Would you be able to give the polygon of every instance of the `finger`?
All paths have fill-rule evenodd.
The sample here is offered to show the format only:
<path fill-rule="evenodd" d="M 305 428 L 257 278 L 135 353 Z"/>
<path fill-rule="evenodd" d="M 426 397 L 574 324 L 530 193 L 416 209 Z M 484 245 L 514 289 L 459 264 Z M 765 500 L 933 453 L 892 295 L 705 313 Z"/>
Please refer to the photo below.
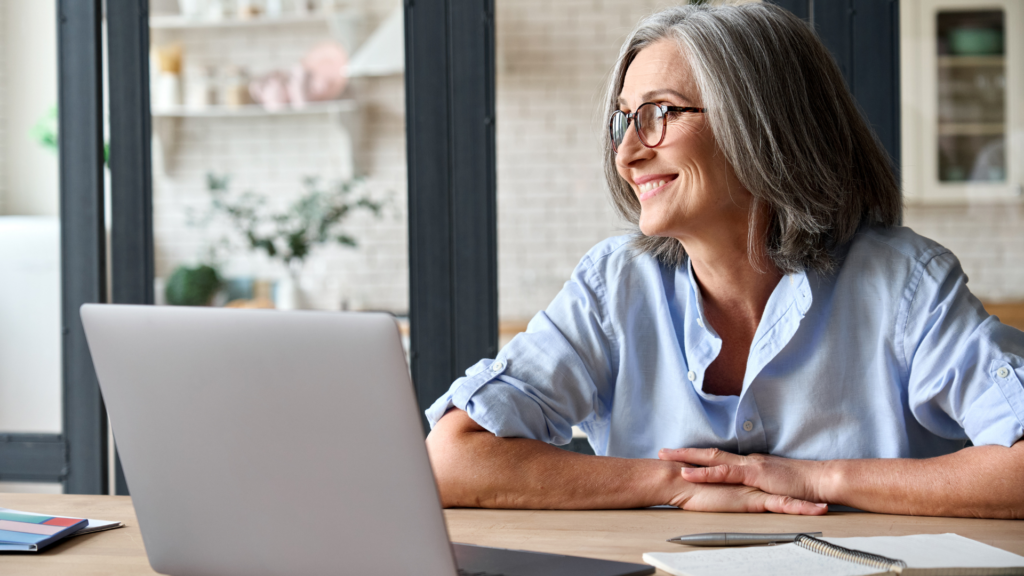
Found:
<path fill-rule="evenodd" d="M 708 448 L 704 449 L 696 448 L 680 448 L 678 449 L 663 449 L 659 451 L 659 458 L 663 460 L 668 460 L 682 462 L 704 466 L 714 466 L 724 464 L 741 464 L 744 457 L 723 451 L 716 448 Z"/>
<path fill-rule="evenodd" d="M 683 478 L 689 482 L 700 483 L 743 484 L 753 486 L 755 486 L 754 479 L 748 477 L 751 473 L 750 468 L 743 466 L 720 465 L 700 468 L 682 468 L 681 473 Z"/>
<path fill-rule="evenodd" d="M 765 494 L 764 508 L 769 511 L 779 513 L 798 515 L 822 515 L 828 513 L 827 504 L 823 503 L 813 503 L 783 495 Z"/>
<path fill-rule="evenodd" d="M 802 515 L 821 515 L 827 513 L 827 505 L 813 503 L 782 495 L 769 494 L 748 486 L 733 486 L 710 484 L 694 485 L 694 490 L 682 502 L 672 504 L 686 510 L 716 512 L 741 512 L 752 513 L 771 512 Z"/>

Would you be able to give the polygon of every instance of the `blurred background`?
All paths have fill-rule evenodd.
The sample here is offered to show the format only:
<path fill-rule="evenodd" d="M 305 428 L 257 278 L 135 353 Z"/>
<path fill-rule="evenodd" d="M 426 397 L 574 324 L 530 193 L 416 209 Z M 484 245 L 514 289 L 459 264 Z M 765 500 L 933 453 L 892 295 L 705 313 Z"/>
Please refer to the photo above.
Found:
<path fill-rule="evenodd" d="M 403 14 L 399 0 L 150 0 L 150 87 L 153 135 L 153 205 L 156 303 L 331 310 L 384 310 L 404 319 L 409 309 Z M 641 16 L 674 3 L 650 0 L 495 0 L 499 341 L 506 342 L 557 293 L 583 254 L 599 240 L 626 231 L 609 204 L 599 155 L 606 130 L 600 101 L 620 44 Z M 953 249 L 969 276 L 972 291 L 1006 322 L 1024 327 L 1024 4 L 1019 0 L 901 0 L 900 8 L 901 173 L 906 201 L 905 224 Z M 58 207 L 56 14 L 54 1 L 0 1 L 0 432 L 51 434 L 61 432 L 60 269 Z M 0 490 L 60 491 L 60 484 L 19 483 L 16 478 L 0 477 Z"/>

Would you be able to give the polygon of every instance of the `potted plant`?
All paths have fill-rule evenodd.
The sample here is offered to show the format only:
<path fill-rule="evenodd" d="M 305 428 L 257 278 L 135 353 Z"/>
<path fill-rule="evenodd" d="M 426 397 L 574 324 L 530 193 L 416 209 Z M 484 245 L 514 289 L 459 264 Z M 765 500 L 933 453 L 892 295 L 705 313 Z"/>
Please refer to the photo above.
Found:
<path fill-rule="evenodd" d="M 225 219 L 247 249 L 264 253 L 269 257 L 282 263 L 288 274 L 275 299 L 281 308 L 302 308 L 303 300 L 299 286 L 299 276 L 306 258 L 319 246 L 331 244 L 352 247 L 358 247 L 357 239 L 344 228 L 345 220 L 354 213 L 364 211 L 379 217 L 385 204 L 361 189 L 361 182 L 357 180 L 345 180 L 325 185 L 316 177 L 303 178 L 304 192 L 283 210 L 276 210 L 270 207 L 265 196 L 248 191 L 234 196 L 230 191 L 230 177 L 223 175 L 207 174 L 207 187 L 210 197 L 210 207 L 205 217 L 198 222 L 203 226 L 216 217 Z M 227 247 L 232 243 L 226 238 L 219 243 Z"/>
<path fill-rule="evenodd" d="M 209 306 L 223 283 L 217 271 L 210 265 L 202 264 L 194 267 L 180 266 L 175 269 L 168 281 L 165 290 L 165 297 L 168 304 L 188 306 Z"/>

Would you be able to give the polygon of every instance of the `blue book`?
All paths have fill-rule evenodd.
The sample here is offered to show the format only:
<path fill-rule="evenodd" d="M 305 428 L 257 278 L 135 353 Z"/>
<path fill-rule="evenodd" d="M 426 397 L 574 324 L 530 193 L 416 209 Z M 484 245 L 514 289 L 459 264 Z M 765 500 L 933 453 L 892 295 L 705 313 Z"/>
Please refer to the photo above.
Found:
<path fill-rule="evenodd" d="M 13 551 L 36 552 L 77 532 L 86 527 L 89 521 L 85 519 L 43 515 L 4 509 L 0 509 L 0 551 Z"/>

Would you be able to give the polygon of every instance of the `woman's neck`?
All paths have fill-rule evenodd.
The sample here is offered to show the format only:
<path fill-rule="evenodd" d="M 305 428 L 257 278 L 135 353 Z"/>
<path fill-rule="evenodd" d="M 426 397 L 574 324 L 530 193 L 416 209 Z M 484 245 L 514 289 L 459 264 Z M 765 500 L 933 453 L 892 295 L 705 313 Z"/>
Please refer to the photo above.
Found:
<path fill-rule="evenodd" d="M 716 316 L 730 318 L 730 323 L 734 322 L 756 328 L 772 293 L 783 275 L 764 252 L 763 244 L 755 243 L 759 251 L 752 260 L 762 264 L 758 267 L 752 264 L 745 233 L 742 239 L 735 238 L 727 242 L 685 242 L 684 246 L 690 259 L 694 274 L 700 287 L 706 312 L 709 307 L 713 308 Z"/>

